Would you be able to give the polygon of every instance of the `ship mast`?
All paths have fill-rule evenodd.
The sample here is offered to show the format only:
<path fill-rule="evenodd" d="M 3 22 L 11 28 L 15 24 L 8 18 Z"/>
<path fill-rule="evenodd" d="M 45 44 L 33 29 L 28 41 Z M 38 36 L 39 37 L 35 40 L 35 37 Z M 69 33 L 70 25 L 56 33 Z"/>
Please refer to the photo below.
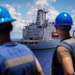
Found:
<path fill-rule="evenodd" d="M 45 14 L 44 16 L 45 18 L 45 22 L 46 20 L 46 14 L 49 12 L 44 10 L 46 9 L 44 9 L 43 13 Z"/>

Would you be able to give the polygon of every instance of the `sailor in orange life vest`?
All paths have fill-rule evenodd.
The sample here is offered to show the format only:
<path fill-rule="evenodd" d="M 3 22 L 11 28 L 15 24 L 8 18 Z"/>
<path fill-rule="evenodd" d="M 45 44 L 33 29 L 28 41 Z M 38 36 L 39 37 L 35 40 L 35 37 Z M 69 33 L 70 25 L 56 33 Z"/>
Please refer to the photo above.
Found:
<path fill-rule="evenodd" d="M 68 13 L 64 12 L 61 13 L 56 17 L 54 26 L 55 26 L 57 32 L 61 41 L 60 42 L 56 48 L 53 56 L 52 66 L 51 71 L 51 75 L 74 75 L 75 67 L 75 38 L 71 37 L 70 35 L 70 31 L 73 24 L 73 22 L 72 18 Z"/>
<path fill-rule="evenodd" d="M 11 32 L 13 27 L 11 23 L 12 22 L 16 20 L 12 18 L 9 13 L 7 9 L 1 6 L 0 7 L 0 75 L 44 75 L 41 67 L 37 59 L 31 50 L 27 47 L 26 46 L 16 42 L 11 41 L 10 36 L 10 32 Z"/>

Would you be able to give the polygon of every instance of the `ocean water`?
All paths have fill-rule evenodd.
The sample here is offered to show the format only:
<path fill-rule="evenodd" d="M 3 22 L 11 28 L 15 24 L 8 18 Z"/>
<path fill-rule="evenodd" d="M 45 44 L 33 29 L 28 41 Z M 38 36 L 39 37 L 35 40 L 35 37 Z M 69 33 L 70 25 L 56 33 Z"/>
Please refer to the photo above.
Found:
<path fill-rule="evenodd" d="M 44 75 L 50 75 L 50 71 L 52 60 L 54 52 L 54 49 L 49 49 L 51 50 L 33 50 L 33 52 L 37 58 L 41 65 L 44 72 Z"/>

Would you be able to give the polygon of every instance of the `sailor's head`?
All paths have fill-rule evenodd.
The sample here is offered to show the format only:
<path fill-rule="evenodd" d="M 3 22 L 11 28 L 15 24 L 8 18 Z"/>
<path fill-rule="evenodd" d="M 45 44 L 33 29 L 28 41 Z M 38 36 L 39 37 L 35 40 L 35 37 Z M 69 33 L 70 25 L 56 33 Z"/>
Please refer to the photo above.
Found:
<path fill-rule="evenodd" d="M 5 31 L 5 33 L 9 31 L 10 31 L 11 28 L 12 30 L 11 26 L 12 28 L 11 22 L 15 21 L 15 19 L 13 19 L 10 15 L 8 11 L 5 7 L 1 6 L 0 7 L 0 33 L 4 33 Z"/>

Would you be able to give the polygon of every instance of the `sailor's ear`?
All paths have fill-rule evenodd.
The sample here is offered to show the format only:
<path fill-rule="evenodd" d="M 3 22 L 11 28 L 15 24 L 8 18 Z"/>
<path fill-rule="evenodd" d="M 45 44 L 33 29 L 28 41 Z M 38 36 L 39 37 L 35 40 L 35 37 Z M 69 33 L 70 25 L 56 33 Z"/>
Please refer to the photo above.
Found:
<path fill-rule="evenodd" d="M 11 32 L 13 30 L 13 26 L 11 24 L 10 29 Z"/>

